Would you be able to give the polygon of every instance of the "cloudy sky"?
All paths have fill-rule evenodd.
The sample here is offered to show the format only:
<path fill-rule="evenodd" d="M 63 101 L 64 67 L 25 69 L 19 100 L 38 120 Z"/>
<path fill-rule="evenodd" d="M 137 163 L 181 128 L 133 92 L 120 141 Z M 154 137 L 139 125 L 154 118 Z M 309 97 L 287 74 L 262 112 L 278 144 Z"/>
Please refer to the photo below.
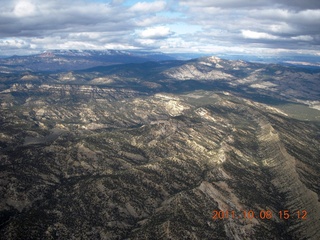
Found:
<path fill-rule="evenodd" d="M 305 54 L 320 55 L 320 0 L 314 0 L 171 0 L 59 0 L 1 0 L 0 11 L 0 55 L 24 54 L 41 50 L 54 49 L 139 49 L 169 52 L 231 53 L 252 54 Z"/>

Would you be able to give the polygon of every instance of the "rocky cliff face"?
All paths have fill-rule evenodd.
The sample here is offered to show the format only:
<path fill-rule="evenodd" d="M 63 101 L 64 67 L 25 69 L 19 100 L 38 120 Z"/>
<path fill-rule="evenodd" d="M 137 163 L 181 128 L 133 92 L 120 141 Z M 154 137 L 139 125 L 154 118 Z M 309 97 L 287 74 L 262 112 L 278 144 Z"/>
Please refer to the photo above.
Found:
<path fill-rule="evenodd" d="M 286 113 L 276 108 L 237 96 L 231 92 L 200 90 L 176 93 L 148 93 L 131 88 L 52 83 L 13 83 L 2 88 L 1 96 L 0 133 L 0 219 L 0 239 L 319 239 L 320 217 L 320 127 L 317 122 L 296 120 Z M 218 64 L 219 59 L 210 59 L 210 64 Z"/>

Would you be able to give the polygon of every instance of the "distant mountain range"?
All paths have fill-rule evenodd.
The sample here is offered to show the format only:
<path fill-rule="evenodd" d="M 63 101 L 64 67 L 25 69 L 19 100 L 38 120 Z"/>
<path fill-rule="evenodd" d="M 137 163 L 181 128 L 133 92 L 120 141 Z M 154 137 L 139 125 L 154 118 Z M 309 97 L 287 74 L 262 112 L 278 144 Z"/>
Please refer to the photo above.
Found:
<path fill-rule="evenodd" d="M 80 70 L 100 66 L 106 66 L 129 63 L 141 63 L 150 61 L 179 60 L 188 60 L 211 55 L 196 53 L 168 53 L 127 50 L 112 50 L 49 50 L 38 54 L 23 56 L 13 56 L 0 58 L 0 72 L 32 71 L 34 72 L 45 71 L 53 72 L 58 71 L 67 71 Z M 219 57 L 231 60 L 242 60 L 254 62 L 269 63 L 276 63 L 288 66 L 298 66 L 314 68 L 320 68 L 320 56 L 268 56 L 241 55 L 227 54 L 218 54 Z"/>
<path fill-rule="evenodd" d="M 38 84 L 66 84 L 91 85 L 132 89 L 152 93 L 166 91 L 172 92 L 199 89 L 213 89 L 228 90 L 233 92 L 264 101 L 277 99 L 302 103 L 315 107 L 319 105 L 319 90 L 320 68 L 308 68 L 292 67 L 275 64 L 252 63 L 240 60 L 228 60 L 215 57 L 203 57 L 186 61 L 178 60 L 173 60 L 165 55 L 144 54 L 132 55 L 127 52 L 65 51 L 47 52 L 40 55 L 20 58 L 11 58 L 14 62 L 21 60 L 21 70 L 16 66 L 9 71 L 3 70 L 0 74 L 0 83 L 7 85 L 15 83 L 21 85 L 33 83 Z M 109 58 L 115 60 L 116 56 L 126 62 L 140 60 L 138 63 L 113 64 L 101 60 Z M 30 70 L 23 66 L 29 64 L 43 69 L 47 67 L 56 70 L 49 72 Z M 86 61 L 96 62 L 99 66 L 81 65 L 81 60 L 84 65 Z M 170 60 L 160 61 L 145 61 L 151 58 L 156 59 L 165 58 Z M 86 69 L 62 71 L 66 68 L 83 68 L 86 66 Z M 31 59 L 36 60 L 32 64 Z M 57 59 L 61 60 L 60 65 Z M 30 62 L 26 62 L 29 57 Z M 106 66 L 101 66 L 103 62 Z M 97 61 L 99 57 L 101 61 Z"/>
<path fill-rule="evenodd" d="M 128 63 L 140 63 L 149 61 L 153 61 L 174 60 L 175 58 L 165 54 L 157 52 L 128 51 L 108 50 L 100 51 L 94 50 L 54 50 L 50 51 L 46 51 L 39 54 L 27 56 L 15 56 L 3 58 L 0 58 L 0 72 L 27 71 L 63 71 L 84 69 L 97 66 L 104 66 Z"/>

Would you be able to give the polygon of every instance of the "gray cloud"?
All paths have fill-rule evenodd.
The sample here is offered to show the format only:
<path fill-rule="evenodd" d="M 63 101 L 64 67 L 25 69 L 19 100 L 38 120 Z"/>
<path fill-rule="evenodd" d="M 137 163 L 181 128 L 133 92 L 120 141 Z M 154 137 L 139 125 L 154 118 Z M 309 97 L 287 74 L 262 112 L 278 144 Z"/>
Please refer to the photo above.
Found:
<path fill-rule="evenodd" d="M 172 0 L 138 1 L 134 5 L 128 6 L 125 0 L 114 0 L 107 2 L 88 0 L 76 0 L 72 1 L 58 0 L 2 0 L 0 7 L 0 50 L 3 52 L 9 49 L 26 50 L 32 51 L 36 49 L 57 48 L 90 48 L 94 49 L 115 48 L 134 48 L 155 49 L 169 51 L 228 51 L 248 51 L 258 49 L 292 49 L 313 51 L 315 53 L 319 52 L 320 38 L 319 24 L 320 20 L 320 1 L 316 0 L 205 0 L 186 0 L 176 1 Z M 186 27 L 182 29 L 177 24 Z"/>
<path fill-rule="evenodd" d="M 93 4 L 87 5 L 80 1 L 81 5 L 76 4 L 72 6 L 66 5 L 65 1 L 32 1 L 20 0 L 15 7 L 11 8 L 12 11 L 2 12 L 0 16 L 0 37 L 25 36 L 38 36 L 40 31 L 44 31 L 48 32 L 53 31 L 57 32 L 72 28 L 71 31 L 79 31 L 90 30 L 90 28 L 100 25 L 107 29 L 100 28 L 100 31 L 116 30 L 118 26 L 114 28 L 114 24 L 118 22 L 120 26 L 126 25 L 129 29 L 131 24 L 122 24 L 124 19 L 130 20 L 133 16 L 131 13 L 126 13 L 117 7 L 104 4 Z M 19 2 L 23 3 L 19 8 Z"/>
<path fill-rule="evenodd" d="M 293 8 L 298 10 L 315 9 L 319 9 L 320 7 L 320 2 L 317 0 L 302 0 L 304 1 L 298 0 L 278 0 L 280 1 L 273 0 L 272 2 L 275 4 L 279 4 L 285 7 Z"/>
<path fill-rule="evenodd" d="M 211 33 L 211 42 L 225 46 L 236 44 L 247 48 L 252 47 L 277 48 L 292 49 L 296 48 L 313 50 L 318 49 L 320 32 L 319 26 L 320 18 L 320 1 L 305 1 L 306 4 L 301 4 L 302 1 L 275 1 L 271 0 L 267 1 L 263 0 L 254 1 L 240 0 L 195 1 L 187 0 L 181 0 L 181 4 L 189 17 L 189 22 L 203 26 L 204 32 L 200 32 L 196 37 L 202 36 L 205 40 L 207 33 Z"/>
<path fill-rule="evenodd" d="M 320 9 L 320 2 L 317 0 L 302 0 L 304 1 L 298 0 L 256 0 L 252 1 L 248 0 L 203 0 L 196 1 L 192 0 L 182 0 L 178 1 L 183 5 L 186 5 L 192 7 L 211 7 L 224 8 L 222 9 L 229 8 L 233 9 L 240 8 L 257 8 L 262 7 L 260 8 L 271 7 L 278 7 L 288 9 L 304 10 L 309 9 Z"/>

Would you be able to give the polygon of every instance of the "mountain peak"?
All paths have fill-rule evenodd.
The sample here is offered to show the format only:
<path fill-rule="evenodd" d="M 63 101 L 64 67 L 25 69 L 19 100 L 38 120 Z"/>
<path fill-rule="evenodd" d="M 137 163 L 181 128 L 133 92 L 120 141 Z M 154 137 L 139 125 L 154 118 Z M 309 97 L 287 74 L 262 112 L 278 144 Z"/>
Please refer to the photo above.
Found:
<path fill-rule="evenodd" d="M 207 60 L 213 63 L 217 63 L 221 61 L 222 59 L 218 57 L 214 56 L 210 56 L 212 57 L 208 57 Z"/>
<path fill-rule="evenodd" d="M 43 52 L 38 56 L 42 58 L 51 57 L 55 57 L 55 54 L 53 52 L 49 51 L 45 51 Z"/>

